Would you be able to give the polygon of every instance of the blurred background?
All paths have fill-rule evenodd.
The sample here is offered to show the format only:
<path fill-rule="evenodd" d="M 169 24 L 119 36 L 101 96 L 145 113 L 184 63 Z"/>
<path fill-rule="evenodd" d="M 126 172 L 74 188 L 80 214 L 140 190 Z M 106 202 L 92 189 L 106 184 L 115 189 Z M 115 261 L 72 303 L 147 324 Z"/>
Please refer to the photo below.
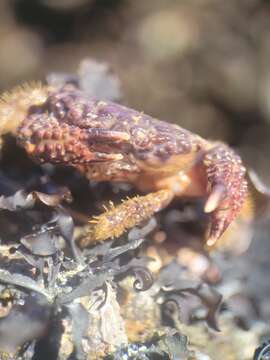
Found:
<path fill-rule="evenodd" d="M 270 184 L 270 176 L 268 156 L 270 148 L 270 67 L 269 63 L 270 45 L 270 3 L 265 0 L 239 0 L 235 1 L 207 0 L 152 0 L 144 1 L 122 0 L 1 0 L 0 5 L 0 90 L 4 91 L 23 81 L 44 78 L 50 71 L 75 72 L 81 59 L 88 57 L 109 62 L 121 80 L 125 104 L 167 121 L 174 122 L 207 138 L 224 140 L 238 149 L 248 164 L 255 169 L 266 183 Z"/>

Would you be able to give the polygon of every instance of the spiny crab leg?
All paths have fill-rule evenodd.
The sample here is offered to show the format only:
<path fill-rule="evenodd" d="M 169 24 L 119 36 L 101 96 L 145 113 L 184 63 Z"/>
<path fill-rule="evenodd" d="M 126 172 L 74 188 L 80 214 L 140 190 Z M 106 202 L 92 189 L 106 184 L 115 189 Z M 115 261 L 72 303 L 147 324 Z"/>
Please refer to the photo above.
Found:
<path fill-rule="evenodd" d="M 110 237 L 119 237 L 127 230 L 132 228 L 149 219 L 154 214 L 167 206 L 173 198 L 174 194 L 168 190 L 161 190 L 142 196 L 136 196 L 130 199 L 123 200 L 121 205 L 115 206 L 111 202 L 110 208 L 100 215 L 95 217 L 90 221 L 87 235 L 82 239 L 81 244 L 82 246 L 86 246 L 94 242 L 97 242 L 105 240 Z"/>

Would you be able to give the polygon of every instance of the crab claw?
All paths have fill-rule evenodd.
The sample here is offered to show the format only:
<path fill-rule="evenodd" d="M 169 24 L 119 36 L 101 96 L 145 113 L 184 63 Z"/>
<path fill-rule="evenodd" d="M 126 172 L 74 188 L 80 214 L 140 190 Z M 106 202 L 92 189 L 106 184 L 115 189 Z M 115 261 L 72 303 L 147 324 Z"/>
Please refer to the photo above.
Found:
<path fill-rule="evenodd" d="M 46 101 L 39 106 L 33 107 L 21 123 L 17 130 L 17 142 L 38 162 L 46 162 L 72 166 L 76 167 L 84 164 L 119 161 L 123 159 L 123 150 L 130 141 L 130 136 L 128 132 L 123 130 L 112 129 L 111 122 L 111 118 L 108 114 L 103 112 L 104 102 L 99 102 L 93 99 L 89 99 L 80 92 L 72 88 L 72 90 L 64 88 L 60 91 L 51 92 Z"/>
<path fill-rule="evenodd" d="M 207 182 L 207 190 L 208 196 L 205 204 L 204 211 L 210 214 L 211 219 L 207 233 L 207 246 L 213 246 L 216 242 L 239 213 L 247 197 L 248 193 L 246 175 L 245 176 L 246 171 L 239 156 L 232 150 L 223 144 L 219 144 L 207 152 L 204 157 L 203 162 L 206 170 Z"/>
<path fill-rule="evenodd" d="M 24 147 L 29 155 L 39 162 L 46 162 L 59 164 L 76 165 L 88 164 L 94 162 L 98 163 L 103 162 L 118 161 L 122 159 L 121 149 L 129 140 L 130 135 L 124 132 L 101 128 L 82 128 L 68 123 L 58 119 L 55 114 L 47 114 L 46 112 L 31 115 L 24 120 L 18 129 L 17 142 Z"/>

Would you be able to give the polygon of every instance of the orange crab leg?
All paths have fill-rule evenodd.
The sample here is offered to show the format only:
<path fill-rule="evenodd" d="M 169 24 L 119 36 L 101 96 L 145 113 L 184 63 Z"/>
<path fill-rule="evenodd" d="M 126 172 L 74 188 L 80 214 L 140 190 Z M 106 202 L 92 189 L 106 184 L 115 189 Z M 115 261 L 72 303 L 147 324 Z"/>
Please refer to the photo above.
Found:
<path fill-rule="evenodd" d="M 167 206 L 173 197 L 173 193 L 168 190 L 161 190 L 156 192 L 148 194 L 144 196 L 137 196 L 130 199 L 123 200 L 122 204 L 115 206 L 111 203 L 110 208 L 100 215 L 93 218 L 90 222 L 87 236 L 82 239 L 81 244 L 83 247 L 93 243 L 120 236 L 127 230 L 132 228 L 147 220 L 155 213 Z"/>

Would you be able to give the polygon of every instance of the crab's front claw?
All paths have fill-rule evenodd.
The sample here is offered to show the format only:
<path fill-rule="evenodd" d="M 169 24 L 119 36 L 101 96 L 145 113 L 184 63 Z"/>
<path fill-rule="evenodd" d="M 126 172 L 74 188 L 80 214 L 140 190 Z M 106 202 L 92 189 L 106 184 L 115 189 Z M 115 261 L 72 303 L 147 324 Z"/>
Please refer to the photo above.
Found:
<path fill-rule="evenodd" d="M 88 164 L 94 162 L 107 162 L 120 160 L 124 157 L 121 153 L 121 148 L 129 139 L 129 134 L 122 132 L 99 128 L 81 128 L 58 119 L 55 114 L 49 114 L 45 112 L 30 115 L 24 120 L 18 129 L 17 134 L 17 140 L 20 145 L 25 148 L 28 154 L 37 161 L 41 163 L 46 162 L 72 166 L 75 165 Z"/>
<path fill-rule="evenodd" d="M 210 222 L 207 234 L 207 245 L 212 247 L 240 212 L 247 198 L 248 193 L 248 189 L 246 177 L 246 170 L 239 156 L 230 148 L 223 144 L 218 144 L 204 154 L 203 164 L 206 171 L 207 183 L 207 198 L 204 209 L 206 213 L 210 213 Z"/>

